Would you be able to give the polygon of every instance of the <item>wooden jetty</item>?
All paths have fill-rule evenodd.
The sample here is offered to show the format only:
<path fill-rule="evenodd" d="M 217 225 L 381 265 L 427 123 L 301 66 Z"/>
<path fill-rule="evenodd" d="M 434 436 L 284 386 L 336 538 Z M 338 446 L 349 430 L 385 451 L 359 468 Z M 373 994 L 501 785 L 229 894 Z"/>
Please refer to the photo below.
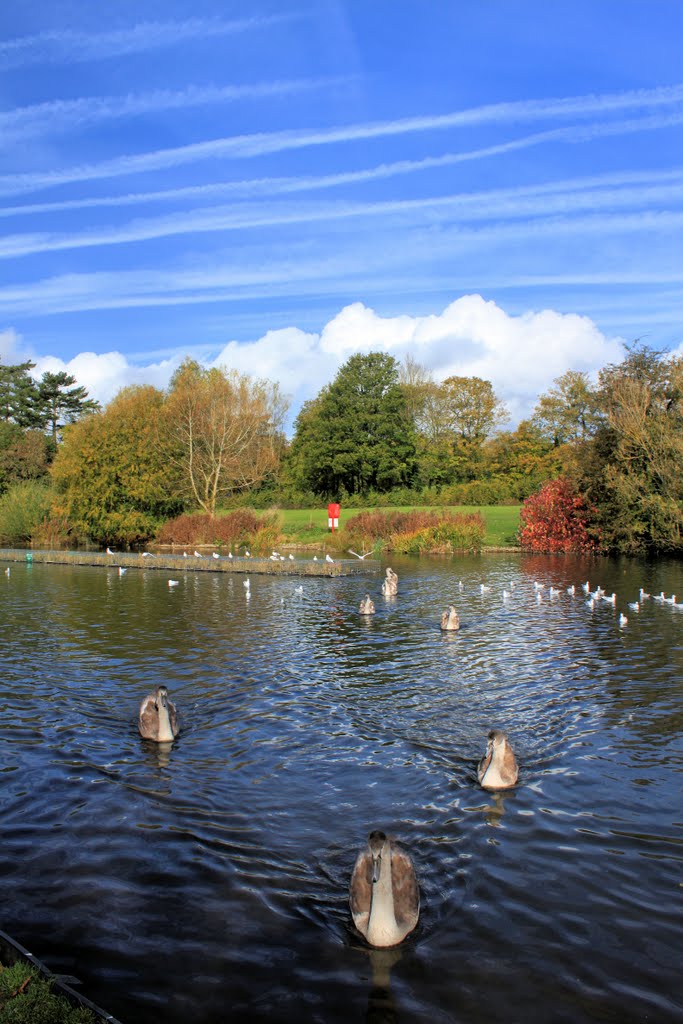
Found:
<path fill-rule="evenodd" d="M 234 556 L 207 554 L 136 553 L 126 552 L 76 551 L 54 551 L 31 549 L 0 549 L 0 561 L 13 563 L 80 565 L 130 569 L 163 570 L 175 572 L 201 572 L 255 574 L 282 576 L 307 576 L 334 577 L 378 572 L 380 563 L 367 559 L 334 558 L 330 563 L 324 555 L 275 559 L 268 556 Z"/>

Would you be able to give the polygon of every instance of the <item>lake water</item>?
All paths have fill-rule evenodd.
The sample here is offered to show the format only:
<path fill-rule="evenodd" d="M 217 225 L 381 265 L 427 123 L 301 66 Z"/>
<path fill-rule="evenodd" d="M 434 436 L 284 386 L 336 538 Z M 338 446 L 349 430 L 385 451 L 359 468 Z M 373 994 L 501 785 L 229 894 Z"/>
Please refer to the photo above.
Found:
<path fill-rule="evenodd" d="M 17 564 L 0 581 L 2 668 L 0 675 L 0 925 L 57 972 L 80 977 L 84 993 L 128 1024 L 214 1024 L 230 1018 L 267 1022 L 482 1022 L 665 1022 L 683 1019 L 682 923 L 683 885 L 683 610 L 649 599 L 638 614 L 626 607 L 639 590 L 683 594 L 681 564 L 508 555 L 391 561 L 401 580 L 396 599 L 381 597 L 379 576 L 305 579 L 252 576 L 249 601 L 239 575 L 188 574 L 171 590 L 164 572 Z M 395 951 L 371 951 L 351 927 L 347 886 L 356 854 L 373 827 L 398 836 L 410 848 L 418 871 L 423 908 L 417 930 Z M 492 726 L 507 730 L 522 768 L 517 788 L 502 794 L 485 793 L 477 784 L 476 767 Z M 141 740 L 135 727 L 140 699 L 163 682 L 178 708 L 182 732 L 170 749 Z M 587 579 L 617 594 L 616 608 L 603 601 L 591 612 L 579 584 Z M 455 602 L 463 625 L 456 635 L 440 633 L 440 614 Z M 367 590 L 376 599 L 376 616 L 362 621 L 357 606 Z M 533 581 L 546 585 L 539 604 Z"/>

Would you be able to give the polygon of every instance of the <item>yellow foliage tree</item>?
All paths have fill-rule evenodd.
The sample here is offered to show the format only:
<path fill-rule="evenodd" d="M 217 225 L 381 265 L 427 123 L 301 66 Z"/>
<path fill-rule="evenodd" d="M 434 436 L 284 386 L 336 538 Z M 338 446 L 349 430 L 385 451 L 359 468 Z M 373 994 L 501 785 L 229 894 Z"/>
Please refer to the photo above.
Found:
<path fill-rule="evenodd" d="M 124 388 L 104 410 L 65 428 L 63 440 L 51 469 L 56 492 L 52 510 L 54 515 L 65 516 L 72 527 L 99 543 L 133 544 L 153 536 L 161 520 L 182 510 L 182 503 L 169 443 L 159 442 L 164 436 L 158 425 L 164 402 L 164 393 L 150 386 Z"/>
<path fill-rule="evenodd" d="M 277 384 L 232 371 L 202 368 L 196 361 L 187 359 L 183 362 L 173 377 L 164 408 L 165 435 L 172 445 L 172 459 L 176 469 L 182 494 L 213 517 L 220 499 L 258 484 L 277 468 L 282 450 L 282 425 L 287 406 Z"/>

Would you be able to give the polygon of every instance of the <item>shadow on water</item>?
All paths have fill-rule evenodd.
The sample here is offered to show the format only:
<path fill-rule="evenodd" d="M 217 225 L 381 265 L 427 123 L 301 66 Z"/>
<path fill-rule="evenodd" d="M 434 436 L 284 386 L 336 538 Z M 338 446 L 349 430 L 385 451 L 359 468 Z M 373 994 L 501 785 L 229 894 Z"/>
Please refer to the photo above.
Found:
<path fill-rule="evenodd" d="M 127 1024 L 213 1024 L 231 1015 L 255 1022 L 506 1022 L 673 1021 L 681 1018 L 679 967 L 682 836 L 683 611 L 650 598 L 629 610 L 641 585 L 651 594 L 683 592 L 680 564 L 502 555 L 447 559 L 391 559 L 400 581 L 396 597 L 380 595 L 381 578 L 294 579 L 252 576 L 249 598 L 239 579 L 187 573 L 170 589 L 163 573 L 17 564 L 3 581 L 0 740 L 2 926 L 59 973 L 81 977 L 87 994 Z M 410 848 L 421 883 L 421 917 L 416 931 L 396 950 L 371 950 L 352 929 L 347 886 L 357 851 L 372 827 L 397 836 Z M 509 733 L 521 768 L 518 786 L 504 793 L 482 791 L 475 768 L 494 726 Z M 141 698 L 159 684 L 166 684 L 178 709 L 181 731 L 172 745 L 141 740 L 135 723 Z M 589 609 L 581 582 L 618 595 Z M 461 630 L 441 633 L 440 613 L 454 603 Z M 358 603 L 369 589 L 377 612 L 361 617 Z"/>

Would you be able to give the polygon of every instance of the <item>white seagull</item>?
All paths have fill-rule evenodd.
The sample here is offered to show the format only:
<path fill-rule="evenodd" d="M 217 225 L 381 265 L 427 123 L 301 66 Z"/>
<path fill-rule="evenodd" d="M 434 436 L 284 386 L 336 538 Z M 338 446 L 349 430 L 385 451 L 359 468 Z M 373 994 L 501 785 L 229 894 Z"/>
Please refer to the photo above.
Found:
<path fill-rule="evenodd" d="M 326 562 L 331 563 L 333 563 L 333 560 L 329 554 L 327 554 L 326 557 Z"/>
<path fill-rule="evenodd" d="M 168 582 L 168 587 L 171 588 L 177 586 L 179 582 L 178 580 L 169 579 Z"/>

